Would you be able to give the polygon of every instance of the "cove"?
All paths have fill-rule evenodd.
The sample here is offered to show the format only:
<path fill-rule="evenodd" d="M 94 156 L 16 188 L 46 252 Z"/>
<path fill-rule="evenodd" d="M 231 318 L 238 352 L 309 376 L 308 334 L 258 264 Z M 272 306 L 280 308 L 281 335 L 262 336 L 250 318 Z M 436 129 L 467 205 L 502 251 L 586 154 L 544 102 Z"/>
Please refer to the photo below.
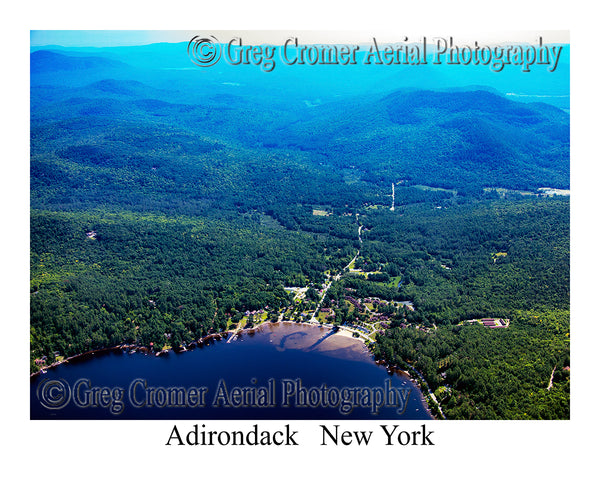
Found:
<path fill-rule="evenodd" d="M 376 364 L 366 346 L 360 341 L 325 327 L 284 322 L 263 324 L 253 332 L 244 331 L 235 337 L 212 342 L 183 353 L 170 353 L 159 357 L 138 353 L 132 354 L 119 350 L 100 353 L 73 360 L 30 379 L 30 419 L 248 419 L 298 420 L 325 419 L 416 420 L 431 419 L 423 395 L 409 377 L 401 372 L 390 374 L 385 367 Z"/>

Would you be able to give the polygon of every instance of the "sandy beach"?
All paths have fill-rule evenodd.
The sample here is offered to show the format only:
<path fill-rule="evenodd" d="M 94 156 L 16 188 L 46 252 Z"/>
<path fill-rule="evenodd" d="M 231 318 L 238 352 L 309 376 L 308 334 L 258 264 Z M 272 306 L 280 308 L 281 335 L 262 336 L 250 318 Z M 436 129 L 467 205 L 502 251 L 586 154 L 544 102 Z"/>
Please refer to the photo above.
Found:
<path fill-rule="evenodd" d="M 363 341 L 352 336 L 351 332 L 341 329 L 334 333 L 332 327 L 327 327 L 304 323 L 284 322 L 267 323 L 260 326 L 261 331 L 269 334 L 269 342 L 273 343 L 281 349 L 296 349 L 308 351 L 318 351 L 322 353 L 340 358 L 362 360 L 370 358 L 370 354 Z"/>

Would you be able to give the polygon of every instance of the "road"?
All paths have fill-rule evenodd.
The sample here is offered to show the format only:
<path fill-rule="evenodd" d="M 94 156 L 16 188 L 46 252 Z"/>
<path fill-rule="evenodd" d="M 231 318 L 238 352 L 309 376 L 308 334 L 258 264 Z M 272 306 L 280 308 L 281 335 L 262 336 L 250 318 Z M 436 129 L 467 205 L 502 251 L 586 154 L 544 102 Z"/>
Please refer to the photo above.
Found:
<path fill-rule="evenodd" d="M 437 399 L 434 394 L 430 389 L 425 379 L 421 373 L 413 367 L 409 365 L 409 367 L 422 381 L 426 387 L 427 389 L 428 394 L 435 404 L 436 404 L 443 419 L 447 419 L 446 418 Z"/>
<path fill-rule="evenodd" d="M 310 319 L 309 322 L 314 323 L 319 323 L 315 318 L 319 311 L 326 295 L 329 289 L 334 281 L 339 281 L 343 272 L 350 269 L 350 267 L 356 260 L 360 254 L 360 249 L 359 249 L 353 259 L 337 274 L 332 278 L 328 274 L 327 277 L 326 282 L 318 302 L 317 306 Z M 358 230 L 358 234 L 359 242 L 362 243 L 361 234 L 362 225 L 359 225 Z M 357 215 L 357 222 L 358 220 L 358 213 Z"/>
<path fill-rule="evenodd" d="M 556 365 L 555 365 L 552 371 L 549 382 L 547 389 L 548 391 L 552 388 L 553 384 L 553 377 L 556 369 Z"/>

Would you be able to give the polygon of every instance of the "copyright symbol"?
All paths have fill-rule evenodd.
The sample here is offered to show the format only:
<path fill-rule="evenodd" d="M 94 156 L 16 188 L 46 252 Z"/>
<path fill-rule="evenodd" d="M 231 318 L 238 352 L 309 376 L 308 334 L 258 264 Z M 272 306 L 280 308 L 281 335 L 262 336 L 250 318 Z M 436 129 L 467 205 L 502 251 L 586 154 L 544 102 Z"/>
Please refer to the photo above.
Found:
<path fill-rule="evenodd" d="M 39 384 L 37 390 L 37 397 L 41 404 L 46 408 L 55 410 L 63 408 L 69 401 L 71 396 L 71 391 L 67 382 L 62 379 L 46 379 Z"/>
<path fill-rule="evenodd" d="M 196 36 L 189 41 L 187 49 L 188 55 L 193 63 L 202 67 L 208 67 L 214 65 L 219 61 L 221 54 L 221 50 L 219 42 L 213 35 L 208 38 L 203 38 Z"/>

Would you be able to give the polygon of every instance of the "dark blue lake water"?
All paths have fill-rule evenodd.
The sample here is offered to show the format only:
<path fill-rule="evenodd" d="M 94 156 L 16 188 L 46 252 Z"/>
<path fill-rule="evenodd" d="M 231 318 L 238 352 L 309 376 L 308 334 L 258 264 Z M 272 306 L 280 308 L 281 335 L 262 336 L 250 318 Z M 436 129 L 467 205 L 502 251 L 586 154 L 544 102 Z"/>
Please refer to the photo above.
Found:
<path fill-rule="evenodd" d="M 159 356 L 114 351 L 96 354 L 92 358 L 72 360 L 31 379 L 30 410 L 32 419 L 332 419 L 431 419 L 420 390 L 403 374 L 388 374 L 385 368 L 376 364 L 362 342 L 337 334 L 326 328 L 289 324 L 266 324 L 253 334 L 244 333 L 228 343 L 223 340 L 183 353 Z"/>

